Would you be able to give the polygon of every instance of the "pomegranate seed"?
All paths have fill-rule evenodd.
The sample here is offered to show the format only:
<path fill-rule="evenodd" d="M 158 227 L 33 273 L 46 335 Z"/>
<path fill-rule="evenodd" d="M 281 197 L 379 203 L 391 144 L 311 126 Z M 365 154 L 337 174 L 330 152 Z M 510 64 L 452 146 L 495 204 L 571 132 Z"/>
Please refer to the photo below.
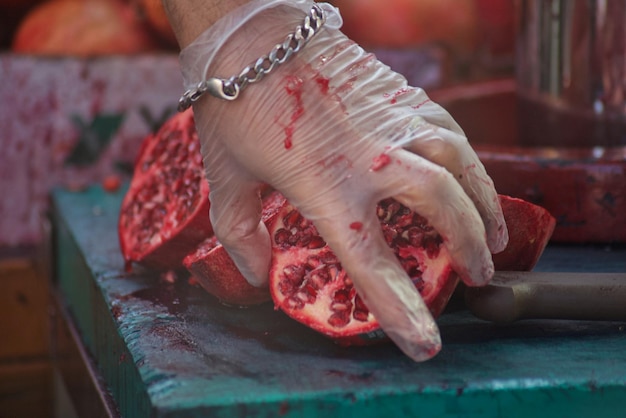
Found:
<path fill-rule="evenodd" d="M 385 202 L 387 214 L 386 213 L 385 219 L 388 221 L 395 216 L 398 211 L 399 211 L 401 206 L 399 202 L 394 201 L 387 199 Z"/>
<path fill-rule="evenodd" d="M 355 309 L 358 310 L 362 311 L 369 312 L 369 311 L 362 299 L 359 295 L 356 295 L 354 299 L 355 305 Z"/>
<path fill-rule="evenodd" d="M 277 245 L 278 243 L 278 246 L 282 247 L 287 243 L 289 238 L 291 235 L 291 233 L 282 227 L 281 229 L 277 230 L 274 236 L 274 240 Z"/>
<path fill-rule="evenodd" d="M 352 298 L 350 297 L 349 290 L 347 289 L 340 289 L 336 291 L 335 292 L 333 296 L 333 301 L 341 303 L 345 303 L 349 302 Z"/>
<path fill-rule="evenodd" d="M 115 175 L 112 175 L 105 177 L 102 183 L 102 188 L 107 192 L 111 193 L 115 192 L 120 189 L 121 183 L 121 179 L 119 176 Z"/>
<path fill-rule="evenodd" d="M 417 246 L 421 245 L 423 237 L 423 231 L 421 228 L 415 227 L 410 227 L 406 232 L 406 239 L 407 237 L 409 243 L 413 246 Z"/>
<path fill-rule="evenodd" d="M 434 258 L 438 256 L 440 250 L 440 246 L 442 243 L 442 239 L 440 235 L 434 236 L 429 236 L 431 235 L 423 237 L 421 245 L 426 249 L 426 252 L 429 258 Z"/>
<path fill-rule="evenodd" d="M 310 238 L 309 243 L 305 246 L 309 249 L 317 249 L 322 248 L 327 245 L 326 244 L 326 243 L 319 235 L 315 235 Z"/>
<path fill-rule="evenodd" d="M 319 290 L 323 288 L 327 284 L 330 279 L 330 275 L 327 269 L 321 268 L 322 269 L 317 269 L 312 272 L 309 276 L 308 281 L 312 287 Z"/>
<path fill-rule="evenodd" d="M 409 241 L 401 236 L 399 238 L 398 236 L 394 242 L 393 240 L 393 244 L 398 247 L 401 248 L 403 248 L 409 246 Z"/>
<path fill-rule="evenodd" d="M 355 309 L 352 316 L 353 316 L 354 319 L 358 321 L 365 322 L 368 320 L 369 316 L 369 312 L 367 311 L 357 310 Z"/>
<path fill-rule="evenodd" d="M 301 238 L 302 237 L 298 234 L 298 230 L 292 227 L 291 232 L 287 240 L 288 244 L 292 246 L 296 246 Z"/>
<path fill-rule="evenodd" d="M 313 270 L 319 267 L 322 263 L 321 258 L 316 255 L 312 255 L 308 257 L 304 265 L 307 269 L 312 270 Z"/>
<path fill-rule="evenodd" d="M 283 219 L 283 224 L 284 224 L 286 228 L 290 229 L 295 226 L 299 226 L 302 221 L 302 217 L 298 211 L 294 210 L 293 210 L 287 214 Z"/>
<path fill-rule="evenodd" d="M 329 317 L 328 322 L 331 326 L 338 328 L 341 328 L 347 326 L 350 321 L 350 317 L 348 313 L 347 312 L 335 313 L 334 313 Z"/>
<path fill-rule="evenodd" d="M 333 302 L 330 307 L 330 309 L 336 312 L 345 311 L 351 309 L 351 304 L 349 303 L 347 303 Z"/>
<path fill-rule="evenodd" d="M 326 264 L 328 265 L 332 265 L 340 263 L 339 262 L 339 261 L 335 254 L 329 251 L 324 253 L 321 256 L 321 261 Z"/>
<path fill-rule="evenodd" d="M 308 248 L 308 246 L 312 239 L 312 236 L 309 234 L 303 234 L 298 241 L 298 243 L 297 243 L 299 247 L 304 247 Z"/>
<path fill-rule="evenodd" d="M 290 309 L 297 309 L 299 310 L 304 308 L 305 304 L 301 299 L 295 296 L 292 296 L 286 299 L 287 305 Z"/>
<path fill-rule="evenodd" d="M 413 216 L 409 213 L 406 213 L 402 214 L 397 214 L 396 217 L 395 224 L 396 228 L 403 228 L 411 225 L 413 221 Z"/>
<path fill-rule="evenodd" d="M 301 291 L 297 293 L 297 296 L 302 300 L 307 303 L 314 303 L 316 299 L 317 293 L 317 291 L 310 286 L 305 286 Z"/>
<path fill-rule="evenodd" d="M 284 277 L 292 283 L 299 286 L 304 279 L 305 270 L 303 265 L 287 265 L 283 270 Z"/>
<path fill-rule="evenodd" d="M 289 280 L 281 280 L 279 283 L 278 288 L 282 295 L 289 295 L 293 293 L 294 287 L 294 283 Z"/>

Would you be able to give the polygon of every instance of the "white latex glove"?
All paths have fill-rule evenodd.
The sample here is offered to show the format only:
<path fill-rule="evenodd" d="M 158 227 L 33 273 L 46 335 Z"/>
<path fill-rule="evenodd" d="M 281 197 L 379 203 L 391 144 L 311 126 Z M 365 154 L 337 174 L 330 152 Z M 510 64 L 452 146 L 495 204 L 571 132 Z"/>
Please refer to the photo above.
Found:
<path fill-rule="evenodd" d="M 395 73 L 340 32 L 341 19 L 335 8 L 319 2 L 327 14 L 327 23 L 302 50 L 257 83 L 248 86 L 236 101 L 226 101 L 206 94 L 193 105 L 210 190 L 211 218 L 216 234 L 248 281 L 256 286 L 266 285 L 271 254 L 269 233 L 260 219 L 259 185 L 266 182 L 284 194 L 314 225 L 338 257 L 366 304 L 389 337 L 410 357 L 418 362 L 434 356 L 442 348 L 438 328 L 414 286 L 386 244 L 375 214 L 376 203 L 390 196 L 427 218 L 444 239 L 444 244 L 453 257 L 453 267 L 467 285 L 484 285 L 494 273 L 491 252 L 498 252 L 506 246 L 508 235 L 493 183 L 460 128 L 446 111 L 428 99 L 423 90 L 408 86 L 404 77 Z M 314 3 L 309 0 L 255 0 L 224 17 L 181 52 L 181 63 L 188 88 L 207 78 L 237 76 L 244 67 L 270 51 L 300 24 Z M 357 231 L 349 227 L 354 222 L 362 222 L 363 228 Z M 392 163 L 377 167 L 387 156 Z"/>

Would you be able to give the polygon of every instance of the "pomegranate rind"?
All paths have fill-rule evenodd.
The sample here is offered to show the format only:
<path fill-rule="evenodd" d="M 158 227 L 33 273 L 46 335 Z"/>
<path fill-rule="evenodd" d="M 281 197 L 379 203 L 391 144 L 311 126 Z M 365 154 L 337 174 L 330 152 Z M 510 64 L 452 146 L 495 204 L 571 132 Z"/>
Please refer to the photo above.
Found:
<path fill-rule="evenodd" d="M 260 304 L 269 301 L 271 298 L 267 287 L 260 288 L 250 285 L 241 274 L 222 245 L 213 240 L 209 240 L 202 244 L 197 251 L 185 257 L 183 264 L 198 282 L 202 288 L 215 297 L 223 304 L 233 306 L 247 306 Z"/>
<path fill-rule="evenodd" d="M 251 286 L 238 269 L 233 261 L 216 237 L 210 237 L 200 244 L 196 250 L 186 256 L 183 260 L 183 264 L 206 291 L 214 296 L 223 304 L 234 306 L 247 306 L 260 304 L 272 300 L 267 286 L 262 288 Z M 263 199 L 263 205 L 261 218 L 266 224 L 272 220 L 285 201 L 284 197 L 277 192 L 262 190 L 263 193 L 267 193 Z"/>
<path fill-rule="evenodd" d="M 183 269 L 182 261 L 185 256 L 192 251 L 206 238 L 213 235 L 213 229 L 209 217 L 209 186 L 204 176 L 199 142 L 195 128 L 192 109 L 185 112 L 174 115 L 159 130 L 156 134 L 148 135 L 142 143 L 135 165 L 133 177 L 121 205 L 118 229 L 121 250 L 128 267 L 134 262 L 158 270 Z"/>
<path fill-rule="evenodd" d="M 556 225 L 556 219 L 544 208 L 521 199 L 499 194 L 499 198 L 509 233 L 509 241 L 505 249 L 501 252 L 493 255 L 494 266 L 496 271 L 530 271 L 535 267 L 550 240 Z"/>
<path fill-rule="evenodd" d="M 351 285 L 351 281 L 341 267 L 329 247 L 325 245 L 318 248 L 302 247 L 277 242 L 275 234 L 281 234 L 290 227 L 284 221 L 298 211 L 291 205 L 286 203 L 269 226 L 273 247 L 273 259 L 270 274 L 270 291 L 276 308 L 285 312 L 288 316 L 344 346 L 372 344 L 388 340 L 377 321 L 368 310 L 366 314 L 360 313 L 361 319 L 356 319 L 355 312 L 357 308 L 356 291 Z M 428 249 L 417 246 L 406 246 L 397 251 L 403 253 L 403 257 L 413 256 L 419 264 L 420 276 L 413 278 L 415 284 L 434 317 L 440 316 L 459 281 L 458 277 L 451 267 L 449 254 L 441 242 L 435 254 L 430 254 Z M 310 274 L 319 268 L 305 267 L 306 273 L 298 272 L 298 276 L 303 275 L 308 278 L 301 281 L 287 279 L 295 266 L 306 266 L 311 264 L 310 260 L 332 260 L 324 263 L 323 267 L 329 271 L 331 279 L 322 286 L 316 285 Z M 350 295 L 349 302 L 340 304 L 341 308 L 350 311 L 350 321 L 337 327 L 329 322 L 336 310 L 336 291 Z M 331 304 L 335 305 L 335 310 L 331 309 Z"/>

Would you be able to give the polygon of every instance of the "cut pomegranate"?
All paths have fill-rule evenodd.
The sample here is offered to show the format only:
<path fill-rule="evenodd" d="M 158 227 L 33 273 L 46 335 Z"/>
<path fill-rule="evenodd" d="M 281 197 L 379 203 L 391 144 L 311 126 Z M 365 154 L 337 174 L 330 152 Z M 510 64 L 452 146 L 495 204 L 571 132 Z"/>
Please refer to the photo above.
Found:
<path fill-rule="evenodd" d="M 529 271 L 534 268 L 550 239 L 555 228 L 556 222 L 555 218 L 544 208 L 523 200 L 504 195 L 499 195 L 500 200 L 509 233 L 509 241 L 505 250 L 493 256 L 494 266 L 497 271 Z"/>
<path fill-rule="evenodd" d="M 260 288 L 250 285 L 241 274 L 224 248 L 218 241 L 216 237 L 212 237 L 205 240 L 195 251 L 184 258 L 183 263 L 205 290 L 214 296 L 224 304 L 238 306 L 244 306 L 262 303 L 270 300 L 271 298 L 267 287 Z M 273 192 L 263 199 L 262 219 L 266 224 L 271 221 L 285 202 L 285 198 L 277 192 Z"/>
<path fill-rule="evenodd" d="M 270 277 L 270 289 L 275 305 L 292 318 L 333 339 L 341 345 L 360 345 L 386 340 L 386 336 L 357 293 L 338 260 L 319 235 L 312 223 L 302 217 L 293 206 L 286 204 L 270 224 L 274 257 Z M 451 268 L 450 257 L 442 242 L 440 235 L 429 225 L 425 219 L 392 199 L 387 199 L 379 203 L 377 213 L 386 240 L 411 278 L 435 318 L 441 314 L 460 280 Z M 534 267 L 548 242 L 554 228 L 555 220 L 545 209 L 520 199 L 499 195 L 509 230 L 509 244 L 503 252 L 494 256 L 494 264 L 497 270 L 530 270 Z"/>
<path fill-rule="evenodd" d="M 269 226 L 273 249 L 273 261 L 270 273 L 270 291 L 275 305 L 292 318 L 333 339 L 341 345 L 361 345 L 386 339 L 378 323 L 359 296 L 337 258 L 317 232 L 313 224 L 302 216 L 291 204 L 285 204 Z M 385 199 L 378 204 L 377 213 L 386 240 L 409 275 L 435 318 L 442 312 L 458 282 L 458 276 L 451 268 L 450 257 L 439 234 L 421 217 L 393 199 Z"/>
<path fill-rule="evenodd" d="M 122 203 L 118 225 L 121 250 L 128 267 L 135 261 L 147 267 L 163 270 L 182 268 L 182 259 L 205 239 L 213 234 L 209 216 L 208 184 L 204 177 L 200 146 L 194 123 L 192 110 L 188 110 L 169 119 L 156 133 L 145 138 L 135 164 L 134 174 L 127 192 Z"/>

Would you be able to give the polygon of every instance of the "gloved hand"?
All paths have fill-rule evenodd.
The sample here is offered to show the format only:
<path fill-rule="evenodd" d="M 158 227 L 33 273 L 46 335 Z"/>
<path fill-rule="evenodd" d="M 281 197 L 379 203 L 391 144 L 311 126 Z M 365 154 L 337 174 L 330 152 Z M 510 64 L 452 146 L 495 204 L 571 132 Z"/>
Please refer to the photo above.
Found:
<path fill-rule="evenodd" d="M 249 282 L 260 287 L 267 283 L 270 258 L 270 237 L 260 218 L 259 184 L 266 183 L 283 193 L 313 223 L 338 258 L 384 331 L 407 355 L 417 361 L 433 357 L 441 347 L 439 331 L 424 302 L 384 240 L 374 209 L 379 200 L 391 196 L 428 219 L 442 237 L 453 259 L 453 267 L 467 285 L 484 285 L 493 275 L 491 252 L 501 251 L 509 238 L 493 184 L 460 128 L 447 112 L 428 99 L 423 90 L 408 86 L 405 78 L 388 68 L 340 32 L 341 18 L 331 5 L 318 3 L 325 11 L 328 21 L 303 49 L 257 83 L 249 85 L 234 102 L 206 95 L 193 104 L 196 124 L 201 139 L 206 175 L 210 184 L 211 218 L 217 236 Z M 254 0 L 221 19 L 181 52 L 181 64 L 187 88 L 209 77 L 238 75 L 245 66 L 265 55 L 301 22 L 314 4 L 311 0 Z M 373 163 L 387 156 L 394 162 L 374 171 Z M 348 226 L 358 220 L 364 227 L 356 232 Z"/>

